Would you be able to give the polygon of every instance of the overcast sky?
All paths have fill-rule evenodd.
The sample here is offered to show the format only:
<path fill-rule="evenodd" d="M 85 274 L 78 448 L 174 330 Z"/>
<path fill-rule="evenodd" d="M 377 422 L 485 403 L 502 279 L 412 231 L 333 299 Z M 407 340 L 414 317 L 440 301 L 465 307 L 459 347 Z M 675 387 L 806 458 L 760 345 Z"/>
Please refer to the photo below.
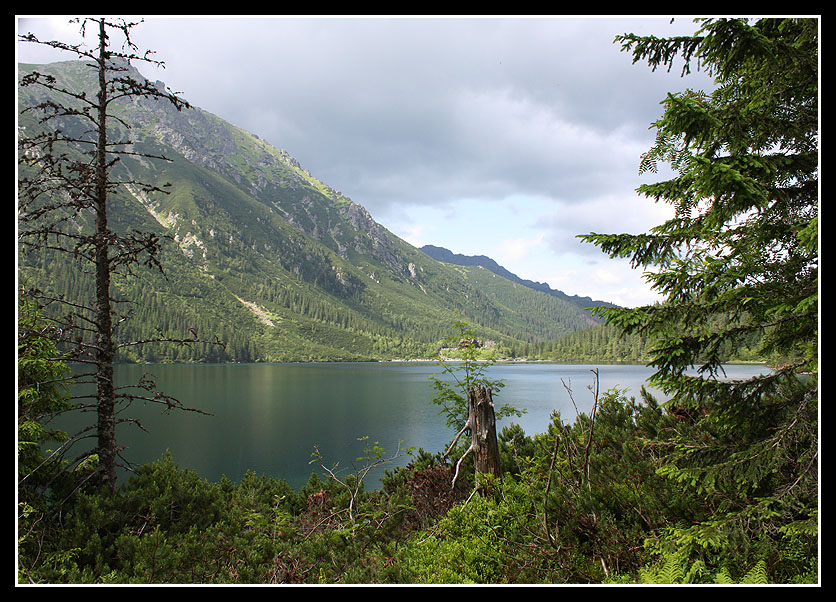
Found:
<path fill-rule="evenodd" d="M 659 179 L 666 174 L 638 176 L 639 156 L 652 145 L 655 132 L 648 126 L 662 115 L 660 103 L 669 91 L 710 88 L 710 79 L 698 72 L 682 78 L 679 70 L 653 72 L 613 42 L 616 35 L 629 32 L 665 36 L 691 33 L 697 29 L 690 17 L 630 18 L 573 17 L 471 18 L 146 17 L 133 31 L 134 42 L 167 64 L 164 70 L 137 64 L 145 77 L 161 80 L 193 104 L 255 134 L 292 155 L 316 177 L 368 209 L 376 221 L 415 246 L 431 244 L 469 255 L 487 255 L 523 278 L 544 282 L 561 291 L 632 306 L 653 302 L 657 298 L 626 261 L 611 260 L 595 246 L 579 242 L 578 233 L 640 233 L 670 217 L 671 209 L 635 194 L 638 184 Z M 31 32 L 43 40 L 73 40 L 79 29 L 68 18 L 18 17 L 18 33 Z M 39 45 L 18 42 L 18 61 L 44 63 L 73 57 L 46 53 Z"/>

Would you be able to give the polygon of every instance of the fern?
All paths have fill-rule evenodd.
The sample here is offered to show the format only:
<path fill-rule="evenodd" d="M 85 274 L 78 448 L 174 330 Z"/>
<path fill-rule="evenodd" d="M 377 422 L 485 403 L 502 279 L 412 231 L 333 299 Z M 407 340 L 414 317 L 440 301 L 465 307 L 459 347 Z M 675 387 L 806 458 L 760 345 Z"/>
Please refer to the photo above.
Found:
<path fill-rule="evenodd" d="M 639 582 L 646 585 L 653 584 L 685 584 L 713 582 L 717 584 L 768 584 L 766 562 L 762 560 L 757 562 L 745 575 L 738 580 L 733 578 L 728 568 L 724 567 L 717 573 L 712 576 L 708 571 L 704 563 L 699 560 L 691 562 L 683 550 L 679 550 L 673 553 L 665 553 L 660 561 L 649 567 L 644 568 L 639 571 Z"/>
<path fill-rule="evenodd" d="M 695 561 L 689 565 L 688 559 L 685 553 L 681 550 L 672 554 L 666 553 L 659 564 L 639 570 L 639 581 L 643 584 L 684 584 L 697 582 L 705 570 L 705 564 L 701 561 Z"/>
<path fill-rule="evenodd" d="M 759 561 L 738 581 L 733 580 L 729 574 L 728 570 L 724 567 L 715 577 L 715 583 L 720 584 L 735 584 L 733 583 L 762 585 L 768 583 L 766 568 L 766 563 L 762 560 Z"/>

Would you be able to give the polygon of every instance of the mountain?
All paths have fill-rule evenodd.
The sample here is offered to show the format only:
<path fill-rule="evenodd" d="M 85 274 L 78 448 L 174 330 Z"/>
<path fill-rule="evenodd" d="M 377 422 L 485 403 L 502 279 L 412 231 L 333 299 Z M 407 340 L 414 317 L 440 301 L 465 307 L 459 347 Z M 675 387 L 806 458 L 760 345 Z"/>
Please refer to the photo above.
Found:
<path fill-rule="evenodd" d="M 544 292 L 572 303 L 583 309 L 598 307 L 615 307 L 612 303 L 594 300 L 589 297 L 581 297 L 576 295 L 570 296 L 561 291 L 553 289 L 547 284 L 523 279 L 512 273 L 492 259 L 484 255 L 470 256 L 455 253 L 445 248 L 432 245 L 424 245 L 419 249 L 429 256 L 439 261 L 464 266 L 480 266 L 499 276 L 537 291 Z M 598 319 L 594 318 L 598 324 L 603 322 Z"/>
<path fill-rule="evenodd" d="M 197 329 L 202 340 L 220 339 L 226 346 L 202 344 L 134 347 L 120 357 L 127 361 L 267 361 L 368 360 L 434 356 L 457 317 L 469 322 L 480 338 L 494 340 L 499 347 L 559 338 L 595 324 L 577 303 L 517 283 L 481 268 L 438 261 L 384 229 L 362 206 L 308 173 L 287 151 L 276 148 L 250 133 L 196 107 L 179 112 L 166 101 L 134 99 L 118 103 L 115 113 L 130 129 L 115 124 L 111 139 L 129 140 L 136 153 L 168 157 L 166 162 L 125 154 L 112 170 L 112 179 L 135 180 L 157 186 L 170 184 L 169 194 L 150 194 L 137 187 L 123 184 L 111 198 L 110 219 L 113 229 L 152 231 L 164 238 L 163 274 L 140 270 L 114 278 L 114 292 L 134 314 L 117 332 L 121 341 L 161 335 L 183 339 L 190 328 Z M 71 299 L 82 299 L 93 289 L 91 276 L 64 254 L 43 249 L 18 257 L 20 281 Z M 18 77 L 34 70 L 54 76 L 59 84 L 90 95 L 94 83 L 82 60 L 43 65 L 18 64 Z M 19 110 L 47 98 L 49 94 L 32 86 L 19 89 Z M 29 111 L 18 116 L 21 135 L 34 135 L 41 127 Z M 83 125 L 68 117 L 59 124 L 66 131 L 81 131 Z M 84 228 L 87 215 L 76 216 L 72 227 Z"/>

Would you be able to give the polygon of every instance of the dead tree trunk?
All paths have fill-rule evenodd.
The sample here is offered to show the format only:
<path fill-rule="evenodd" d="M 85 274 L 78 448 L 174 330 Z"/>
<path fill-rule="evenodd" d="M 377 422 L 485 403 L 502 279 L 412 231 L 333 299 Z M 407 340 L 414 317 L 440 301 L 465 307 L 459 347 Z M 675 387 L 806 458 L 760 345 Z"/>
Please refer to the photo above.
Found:
<path fill-rule="evenodd" d="M 496 431 L 496 422 L 491 389 L 481 385 L 477 385 L 468 390 L 467 398 L 468 408 L 468 418 L 465 425 L 455 438 L 445 456 L 454 448 L 461 435 L 467 430 L 471 431 L 472 441 L 470 446 L 457 463 L 452 484 L 454 488 L 461 464 L 470 453 L 474 454 L 475 474 L 490 474 L 496 477 L 501 476 L 501 472 L 498 443 Z"/>
<path fill-rule="evenodd" d="M 99 37 L 97 119 L 98 138 L 96 148 L 95 193 L 95 220 L 96 233 L 94 237 L 96 274 L 95 285 L 96 331 L 97 428 L 99 458 L 102 483 L 112 491 L 116 490 L 117 474 L 117 459 L 114 369 L 115 349 L 110 288 L 112 269 L 110 255 L 111 238 L 108 223 L 108 133 L 107 129 L 108 87 L 106 78 L 109 55 L 107 48 L 107 37 L 104 18 L 99 22 Z"/>
<path fill-rule="evenodd" d="M 498 478 L 501 474 L 495 415 L 491 389 L 478 385 L 468 391 L 468 402 L 469 420 L 471 424 L 472 442 L 471 446 L 475 455 L 475 472 L 492 474 Z"/>

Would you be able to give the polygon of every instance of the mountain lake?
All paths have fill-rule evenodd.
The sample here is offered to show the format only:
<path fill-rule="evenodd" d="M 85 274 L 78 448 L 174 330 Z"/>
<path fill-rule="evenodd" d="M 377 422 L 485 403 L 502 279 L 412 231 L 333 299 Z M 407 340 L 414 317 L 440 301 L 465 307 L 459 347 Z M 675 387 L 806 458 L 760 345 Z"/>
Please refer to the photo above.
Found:
<path fill-rule="evenodd" d="M 224 476 L 236 482 L 248 471 L 281 478 L 296 490 L 304 485 L 313 471 L 323 473 L 319 465 L 310 463 L 316 446 L 327 466 L 337 465 L 341 475 L 356 471 L 366 443 L 379 443 L 390 456 L 401 446 L 420 448 L 432 453 L 443 452 L 455 434 L 433 403 L 432 375 L 449 381 L 438 364 L 431 362 L 355 363 L 202 364 L 118 365 L 116 371 L 117 386 L 135 383 L 146 373 L 154 375 L 159 390 L 178 399 L 184 405 L 206 413 L 173 410 L 167 413 L 159 404 L 136 401 L 120 415 L 138 418 L 145 430 L 128 423 L 117 427 L 117 441 L 128 448 L 122 453 L 132 462 L 140 464 L 155 461 L 169 450 L 179 468 L 190 469 L 211 482 Z M 494 397 L 495 406 L 509 404 L 526 413 L 499 421 L 498 432 L 505 424 L 518 423 L 528 436 L 545 431 L 553 411 L 558 410 L 565 421 L 573 421 L 577 413 L 564 383 L 570 387 L 578 412 L 590 412 L 593 402 L 594 370 L 598 369 L 601 393 L 615 386 L 638 398 L 641 387 L 654 370 L 642 365 L 595 365 L 518 362 L 494 364 L 486 371 L 490 379 L 502 379 L 505 385 Z M 729 365 L 725 366 L 727 379 L 744 379 L 769 371 L 764 365 Z M 75 412 L 63 418 L 57 426 L 69 432 L 96 419 L 94 414 Z M 378 488 L 382 469 L 369 475 L 368 488 Z M 407 465 L 409 458 L 404 457 L 384 468 Z M 664 398 L 661 392 L 650 389 L 661 402 Z"/>

